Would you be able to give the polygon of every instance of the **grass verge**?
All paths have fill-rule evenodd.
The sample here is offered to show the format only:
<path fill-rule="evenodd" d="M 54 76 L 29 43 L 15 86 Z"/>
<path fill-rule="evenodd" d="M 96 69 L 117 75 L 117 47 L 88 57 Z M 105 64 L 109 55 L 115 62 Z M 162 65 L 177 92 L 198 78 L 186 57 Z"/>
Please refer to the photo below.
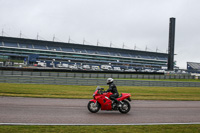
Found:
<path fill-rule="evenodd" d="M 72 98 L 85 99 L 89 99 L 93 98 L 92 95 L 96 87 L 97 86 L 86 86 L 64 85 L 47 85 L 39 84 L 41 85 L 33 84 L 22 84 L 4 83 L 0 83 L 0 96 L 10 96 L 25 97 L 29 97 L 50 98 Z M 126 86 L 118 86 L 118 89 L 119 93 L 131 93 L 131 98 L 135 100 L 187 100 L 200 101 L 200 87 L 146 87 Z M 109 87 L 107 86 L 100 86 L 107 89 Z"/>
<path fill-rule="evenodd" d="M 109 133 L 113 132 L 118 133 L 131 133 L 140 132 L 163 133 L 199 133 L 200 131 L 200 125 L 153 125 L 149 126 L 0 126 L 0 133 L 43 133 L 55 132 L 56 133 L 90 133 L 100 133 L 109 132 Z"/>

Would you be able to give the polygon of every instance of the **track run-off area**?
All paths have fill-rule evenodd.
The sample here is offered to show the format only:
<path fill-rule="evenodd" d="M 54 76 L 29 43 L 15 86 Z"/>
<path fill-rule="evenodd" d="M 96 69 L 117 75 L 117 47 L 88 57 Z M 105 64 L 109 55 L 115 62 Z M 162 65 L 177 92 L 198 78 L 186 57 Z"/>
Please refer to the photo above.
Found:
<path fill-rule="evenodd" d="M 164 124 L 200 124 L 200 101 L 164 101 L 142 100 L 131 100 L 131 111 L 127 114 L 122 114 L 118 111 L 101 111 L 101 110 L 97 113 L 90 113 L 87 108 L 87 104 L 90 99 L 64 99 L 42 98 L 35 98 L 13 97 L 4 97 L 0 96 L 0 124 L 3 125 L 9 124 L 24 125 L 35 125 L 39 124 L 44 125 L 93 125 L 119 125 L 134 125 L 141 124 L 139 125 Z"/>

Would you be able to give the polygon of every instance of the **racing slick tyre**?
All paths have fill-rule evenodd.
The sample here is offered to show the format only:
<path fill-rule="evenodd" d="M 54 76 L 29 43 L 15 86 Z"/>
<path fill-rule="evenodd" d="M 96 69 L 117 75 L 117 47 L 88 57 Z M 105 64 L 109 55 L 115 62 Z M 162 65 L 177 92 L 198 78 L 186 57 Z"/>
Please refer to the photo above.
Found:
<path fill-rule="evenodd" d="M 123 104 L 122 105 L 119 109 L 120 112 L 124 114 L 129 112 L 131 108 L 130 103 L 127 101 L 126 100 L 122 101 Z"/>
<path fill-rule="evenodd" d="M 100 108 L 100 104 L 97 102 L 95 106 L 95 103 L 93 101 L 89 101 L 88 106 L 88 110 L 93 113 L 94 113 L 98 112 Z"/>

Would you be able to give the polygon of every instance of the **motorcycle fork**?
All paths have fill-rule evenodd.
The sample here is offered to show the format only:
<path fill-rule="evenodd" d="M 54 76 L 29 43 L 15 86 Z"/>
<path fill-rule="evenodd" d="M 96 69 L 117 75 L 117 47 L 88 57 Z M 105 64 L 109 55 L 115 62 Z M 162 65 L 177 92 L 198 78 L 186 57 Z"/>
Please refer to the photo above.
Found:
<path fill-rule="evenodd" d="M 97 100 L 94 105 L 96 108 L 97 106 Z"/>

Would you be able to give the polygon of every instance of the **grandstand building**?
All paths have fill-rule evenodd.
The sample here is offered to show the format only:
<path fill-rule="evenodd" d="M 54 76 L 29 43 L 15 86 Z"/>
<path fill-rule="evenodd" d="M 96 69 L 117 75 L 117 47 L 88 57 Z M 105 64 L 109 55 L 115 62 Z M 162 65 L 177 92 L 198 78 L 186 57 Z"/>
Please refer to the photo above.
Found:
<path fill-rule="evenodd" d="M 37 61 L 42 61 L 51 62 L 52 60 L 56 63 L 64 63 L 80 65 L 86 65 L 84 64 L 91 65 L 104 65 L 117 66 L 126 69 L 143 69 L 147 68 L 154 69 L 160 69 L 163 67 L 167 67 L 168 54 L 164 53 L 153 52 L 145 51 L 133 50 L 117 48 L 98 46 L 85 45 L 81 44 L 70 43 L 56 42 L 50 41 L 38 40 L 19 38 L 8 37 L 0 36 L 0 59 L 8 59 L 23 60 L 27 61 L 30 65 Z"/>
<path fill-rule="evenodd" d="M 200 63 L 192 62 L 187 62 L 187 71 L 193 73 L 200 73 Z"/>

